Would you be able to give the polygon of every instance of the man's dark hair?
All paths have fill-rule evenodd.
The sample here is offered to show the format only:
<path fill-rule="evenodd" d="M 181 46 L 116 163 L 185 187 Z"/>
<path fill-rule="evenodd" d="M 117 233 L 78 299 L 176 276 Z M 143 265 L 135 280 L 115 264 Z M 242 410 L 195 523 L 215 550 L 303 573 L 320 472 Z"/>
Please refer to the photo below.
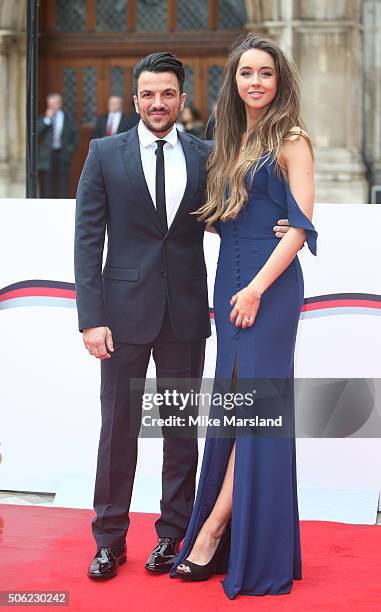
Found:
<path fill-rule="evenodd" d="M 175 74 L 179 85 L 180 93 L 183 93 L 183 87 L 185 78 L 184 65 L 179 59 L 169 52 L 157 52 L 148 55 L 141 59 L 135 66 L 133 72 L 133 84 L 134 94 L 137 95 L 137 81 L 142 72 L 148 71 L 157 73 L 164 72 L 171 72 Z"/>

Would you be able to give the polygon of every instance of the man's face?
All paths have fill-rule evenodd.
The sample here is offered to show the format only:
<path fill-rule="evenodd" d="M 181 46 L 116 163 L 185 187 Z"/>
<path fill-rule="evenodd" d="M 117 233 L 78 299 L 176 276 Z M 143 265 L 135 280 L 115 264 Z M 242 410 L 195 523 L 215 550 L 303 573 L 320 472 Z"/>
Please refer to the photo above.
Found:
<path fill-rule="evenodd" d="M 121 111 L 122 107 L 122 99 L 118 96 L 112 96 L 109 98 L 108 105 L 108 112 L 113 113 Z"/>
<path fill-rule="evenodd" d="M 62 100 L 61 96 L 52 96 L 47 98 L 47 107 L 51 110 L 55 112 L 60 109 L 62 108 Z"/>
<path fill-rule="evenodd" d="M 161 138 L 168 134 L 178 119 L 179 115 L 183 110 L 186 98 L 186 94 L 180 94 L 179 86 L 176 75 L 172 72 L 162 72 L 158 73 L 145 71 L 139 76 L 137 83 L 137 95 L 134 96 L 135 107 L 146 127 Z"/>

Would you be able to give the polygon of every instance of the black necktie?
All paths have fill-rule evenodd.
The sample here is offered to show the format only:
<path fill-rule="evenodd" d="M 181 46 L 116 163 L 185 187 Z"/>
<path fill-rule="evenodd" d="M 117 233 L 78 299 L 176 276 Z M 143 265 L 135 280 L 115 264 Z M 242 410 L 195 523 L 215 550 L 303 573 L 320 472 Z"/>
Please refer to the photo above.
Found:
<path fill-rule="evenodd" d="M 168 230 L 166 209 L 165 188 L 164 156 L 163 148 L 166 141 L 164 140 L 156 140 L 157 148 L 155 152 L 156 154 L 156 207 L 162 227 L 165 234 Z"/>

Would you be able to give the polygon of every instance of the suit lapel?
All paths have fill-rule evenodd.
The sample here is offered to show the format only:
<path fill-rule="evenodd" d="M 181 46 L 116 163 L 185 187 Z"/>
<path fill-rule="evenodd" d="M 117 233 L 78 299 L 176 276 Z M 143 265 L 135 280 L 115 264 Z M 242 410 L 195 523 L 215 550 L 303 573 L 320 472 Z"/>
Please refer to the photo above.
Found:
<path fill-rule="evenodd" d="M 116 134 L 117 133 L 122 133 L 124 130 L 125 120 L 125 116 L 122 112 L 118 126 Z"/>
<path fill-rule="evenodd" d="M 153 202 L 151 198 L 145 178 L 141 158 L 137 126 L 127 132 L 119 145 L 122 158 L 126 173 L 129 186 L 134 193 L 137 200 L 142 206 L 147 215 L 159 230 L 162 233 L 159 217 Z"/>
<path fill-rule="evenodd" d="M 183 149 L 186 164 L 187 182 L 184 194 L 178 209 L 168 232 L 171 232 L 181 216 L 188 211 L 193 201 L 192 197 L 198 188 L 199 187 L 200 173 L 200 158 L 197 144 L 187 134 L 178 131 L 178 136 Z"/>

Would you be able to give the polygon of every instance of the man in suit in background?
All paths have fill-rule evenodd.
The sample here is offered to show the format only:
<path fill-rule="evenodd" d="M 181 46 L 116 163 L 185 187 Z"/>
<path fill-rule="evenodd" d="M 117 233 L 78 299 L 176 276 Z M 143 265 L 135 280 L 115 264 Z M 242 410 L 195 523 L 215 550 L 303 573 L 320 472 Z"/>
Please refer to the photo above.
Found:
<path fill-rule="evenodd" d="M 127 131 L 139 122 L 139 115 L 135 112 L 129 116 L 125 115 L 123 111 L 123 102 L 121 97 L 113 95 L 108 98 L 108 112 L 101 115 L 97 118 L 96 124 L 94 129 L 93 138 L 101 138 L 105 136 L 109 136 Z"/>
<path fill-rule="evenodd" d="M 40 116 L 38 122 L 38 166 L 40 181 L 40 198 L 70 198 L 70 164 L 72 156 L 79 142 L 79 132 L 75 120 L 62 107 L 62 96 L 57 93 L 52 93 L 47 96 L 47 107 L 44 115 Z"/>

